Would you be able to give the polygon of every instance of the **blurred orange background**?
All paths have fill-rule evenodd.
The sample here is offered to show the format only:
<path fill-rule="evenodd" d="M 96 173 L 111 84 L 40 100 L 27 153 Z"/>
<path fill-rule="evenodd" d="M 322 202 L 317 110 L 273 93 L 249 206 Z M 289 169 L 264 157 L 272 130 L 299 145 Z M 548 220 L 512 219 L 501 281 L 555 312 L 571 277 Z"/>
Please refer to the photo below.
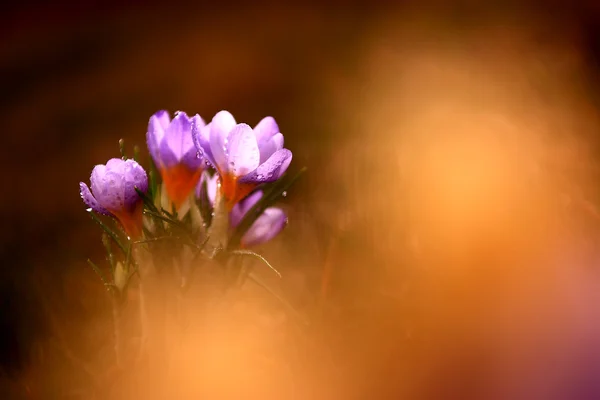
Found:
<path fill-rule="evenodd" d="M 292 391 L 300 398 L 446 398 L 455 393 L 462 399 L 520 398 L 521 388 L 545 379 L 572 385 L 564 370 L 577 370 L 579 355 L 594 347 L 597 270 L 593 271 L 597 228 L 593 207 L 598 201 L 598 109 L 600 82 L 600 8 L 593 1 L 574 4 L 538 2 L 479 5 L 475 2 L 321 2 L 177 5 L 163 2 L 113 2 L 72 4 L 14 3 L 2 12 L 0 51 L 0 120 L 5 142 L 0 159 L 5 187 L 1 201 L 2 267 L 0 271 L 0 332 L 4 398 L 64 398 L 68 377 L 82 373 L 77 359 L 92 360 L 106 325 L 108 300 L 103 287 L 84 261 L 103 258 L 100 233 L 87 214 L 78 193 L 78 181 L 88 181 L 93 166 L 118 155 L 118 140 L 123 137 L 131 153 L 133 144 L 144 146 L 148 118 L 159 109 L 197 113 L 207 119 L 223 108 L 252 125 L 268 114 L 275 117 L 294 156 L 292 170 L 307 166 L 309 171 L 285 199 L 290 223 L 284 234 L 262 250 L 285 274 L 279 288 L 301 312 L 314 317 L 314 348 L 308 351 Z M 549 399 L 541 389 L 528 399 Z M 546 372 L 548 364 L 566 367 Z M 292 398 L 282 391 L 271 398 Z"/>

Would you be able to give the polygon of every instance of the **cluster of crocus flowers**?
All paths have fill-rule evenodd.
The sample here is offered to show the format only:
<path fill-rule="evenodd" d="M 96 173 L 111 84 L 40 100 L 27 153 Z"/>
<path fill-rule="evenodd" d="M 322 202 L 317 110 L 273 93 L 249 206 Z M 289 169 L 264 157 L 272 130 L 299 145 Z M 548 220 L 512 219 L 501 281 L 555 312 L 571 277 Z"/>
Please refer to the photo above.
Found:
<path fill-rule="evenodd" d="M 260 245 L 271 240 L 280 233 L 287 223 L 287 216 L 281 208 L 275 207 L 268 207 L 264 211 L 253 223 L 241 238 L 240 243 L 241 247 L 246 248 Z M 257 203 L 262 198 L 263 194 L 261 190 L 257 190 L 233 206 L 229 214 L 230 229 L 235 229 L 242 221 L 247 214 Z M 202 181 L 206 181 L 206 189 L 209 202 L 214 205 L 218 186 L 218 174 L 211 177 L 204 175 Z M 200 196 L 200 189 L 197 194 Z"/>
<path fill-rule="evenodd" d="M 221 111 L 215 115 L 211 122 L 205 125 L 203 120 L 197 115 L 192 118 L 192 134 L 198 153 L 208 161 L 216 170 L 220 178 L 220 193 L 224 198 L 227 209 L 232 210 L 235 204 L 246 197 L 259 185 L 278 180 L 288 168 L 292 158 L 292 152 L 283 147 L 284 139 L 273 117 L 265 117 L 253 128 L 243 123 L 238 124 L 230 113 L 226 111 Z"/>
<path fill-rule="evenodd" d="M 80 195 L 87 206 L 92 210 L 98 213 L 110 216 L 118 220 L 129 237 L 138 239 L 142 234 L 143 202 L 136 190 L 146 193 L 148 187 L 148 180 L 146 172 L 136 161 L 113 158 L 104 165 L 95 165 L 91 175 L 91 189 L 84 183 L 80 182 Z"/>
<path fill-rule="evenodd" d="M 284 139 L 273 117 L 265 117 L 253 128 L 243 123 L 237 123 L 232 115 L 226 111 L 218 112 L 207 125 L 198 114 L 190 118 L 185 112 L 177 112 L 172 119 L 167 111 L 159 111 L 150 118 L 146 137 L 149 152 L 162 178 L 164 191 L 177 210 L 194 194 L 199 198 L 202 185 L 201 176 L 206 180 L 209 198 L 216 213 L 225 217 L 222 231 L 233 231 L 248 212 L 262 197 L 262 191 L 258 189 L 259 185 L 279 180 L 290 164 L 293 154 L 284 147 Z M 148 189 L 148 180 L 145 170 L 134 160 L 111 159 L 106 165 L 99 165 L 94 168 L 91 178 L 91 191 L 85 183 L 80 183 L 81 198 L 94 211 L 116 218 L 130 237 L 137 238 L 142 235 L 143 221 L 142 217 L 143 201 L 135 189 L 146 193 Z M 280 232 L 286 224 L 287 218 L 282 209 L 271 207 L 265 210 L 244 234 L 240 243 L 242 247 L 254 246 L 270 240 Z M 202 172 L 212 166 L 216 172 L 211 176 Z"/>
<path fill-rule="evenodd" d="M 160 173 L 166 190 L 169 197 L 177 209 L 187 200 L 199 181 L 205 163 L 200 157 L 192 139 L 191 122 L 186 113 L 179 111 L 171 121 L 168 111 L 159 111 L 150 118 L 147 134 L 147 145 L 154 162 Z M 195 116 L 196 124 L 205 125 L 200 116 Z"/>

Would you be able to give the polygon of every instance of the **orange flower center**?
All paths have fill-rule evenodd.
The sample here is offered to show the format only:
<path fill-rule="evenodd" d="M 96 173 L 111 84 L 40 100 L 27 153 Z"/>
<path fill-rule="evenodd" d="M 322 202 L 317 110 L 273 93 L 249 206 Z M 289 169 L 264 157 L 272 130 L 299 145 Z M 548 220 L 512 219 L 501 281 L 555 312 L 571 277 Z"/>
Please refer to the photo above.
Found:
<path fill-rule="evenodd" d="M 124 210 L 118 211 L 110 210 L 111 212 L 121 224 L 123 228 L 127 234 L 132 240 L 136 240 L 142 237 L 143 231 L 143 202 L 139 201 L 132 212 L 128 212 Z"/>
<path fill-rule="evenodd" d="M 168 196 L 178 209 L 189 196 L 192 191 L 196 186 L 201 176 L 202 168 L 193 170 L 182 164 L 178 164 L 173 167 L 160 169 L 161 174 Z"/>
<path fill-rule="evenodd" d="M 231 210 L 235 204 L 247 196 L 257 185 L 253 183 L 238 183 L 237 180 L 239 178 L 231 174 L 225 174 L 221 176 L 221 187 L 222 193 L 225 198 L 227 210 L 231 212 Z"/>

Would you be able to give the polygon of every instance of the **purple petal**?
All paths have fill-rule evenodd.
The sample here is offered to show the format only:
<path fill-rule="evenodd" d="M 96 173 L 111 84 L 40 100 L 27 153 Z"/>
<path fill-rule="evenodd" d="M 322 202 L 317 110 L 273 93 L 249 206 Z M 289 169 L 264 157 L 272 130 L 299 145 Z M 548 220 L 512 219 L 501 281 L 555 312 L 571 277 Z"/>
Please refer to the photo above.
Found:
<path fill-rule="evenodd" d="M 274 118 L 269 116 L 264 118 L 255 126 L 254 131 L 258 142 L 270 140 L 269 139 L 273 136 L 279 132 L 279 128 Z"/>
<path fill-rule="evenodd" d="M 236 176 L 243 176 L 256 169 L 260 163 L 260 155 L 258 145 L 252 128 L 246 124 L 237 124 L 229 135 L 227 148 L 228 152 L 228 169 Z"/>
<path fill-rule="evenodd" d="M 259 141 L 258 144 L 260 151 L 260 163 L 262 164 L 268 159 L 277 151 L 283 149 L 284 143 L 284 136 L 280 133 L 278 133 L 266 140 Z"/>
<path fill-rule="evenodd" d="M 262 183 L 275 181 L 281 177 L 288 167 L 292 159 L 292 154 L 290 150 L 286 149 L 281 149 L 276 152 L 264 163 L 260 165 L 257 169 L 241 178 L 238 182 L 245 183 Z"/>
<path fill-rule="evenodd" d="M 158 153 L 159 151 L 159 163 L 157 163 L 157 167 L 160 169 L 172 167 L 180 162 L 179 157 L 177 156 L 169 145 L 169 141 L 166 138 L 160 143 Z"/>
<path fill-rule="evenodd" d="M 198 158 L 198 153 L 194 145 L 193 148 L 189 150 L 183 156 L 181 160 L 182 163 L 192 170 L 196 170 L 204 166 L 204 158 Z"/>
<path fill-rule="evenodd" d="M 165 134 L 165 131 L 169 125 L 170 121 L 170 117 L 168 111 L 162 110 L 157 112 L 150 118 L 147 133 L 147 145 L 150 153 L 156 165 L 160 164 L 159 146 Z"/>
<path fill-rule="evenodd" d="M 111 158 L 106 164 L 106 169 L 115 172 L 123 173 L 125 165 L 125 161 L 123 159 L 119 158 Z"/>
<path fill-rule="evenodd" d="M 80 195 L 86 205 L 93 210 L 101 214 L 107 215 L 111 215 L 110 212 L 100 205 L 90 191 L 90 190 L 86 184 L 80 181 Z"/>
<path fill-rule="evenodd" d="M 140 200 L 139 196 L 135 189 L 137 189 L 145 193 L 148 189 L 148 179 L 145 170 L 135 161 L 130 159 L 130 160 L 125 161 L 124 178 L 124 185 L 123 189 L 125 206 L 129 209 L 133 209 Z"/>
<path fill-rule="evenodd" d="M 107 169 L 96 186 L 92 186 L 93 193 L 99 204 L 111 212 L 119 211 L 124 208 L 124 182 L 123 175 L 124 174 Z"/>
<path fill-rule="evenodd" d="M 221 111 L 216 114 L 211 122 L 211 127 L 209 139 L 211 152 L 215 162 L 215 167 L 219 169 L 222 172 L 228 171 L 227 166 L 227 159 L 226 148 L 228 136 L 232 129 L 236 126 L 236 122 L 233 116 L 228 111 Z"/>
<path fill-rule="evenodd" d="M 201 158 L 209 162 L 212 166 L 216 168 L 216 164 L 212 155 L 212 152 L 210 148 L 210 136 L 211 124 L 206 125 L 202 119 L 199 115 L 195 115 L 192 119 L 192 137 L 197 151 Z"/>
<path fill-rule="evenodd" d="M 211 205 L 215 206 L 214 205 L 219 177 L 218 174 L 215 174 L 211 177 L 208 172 L 204 172 L 202 175 L 200 180 L 196 188 L 196 197 L 199 198 L 202 196 L 202 192 L 205 181 L 206 183 L 207 197 Z"/>
<path fill-rule="evenodd" d="M 244 217 L 257 202 L 262 198 L 263 192 L 258 190 L 236 204 L 235 204 L 230 213 L 230 226 L 235 227 L 239 225 Z"/>
<path fill-rule="evenodd" d="M 195 148 L 191 133 L 191 122 L 186 113 L 184 112 L 178 112 L 166 130 L 164 140 L 179 162 L 187 152 Z"/>
<path fill-rule="evenodd" d="M 126 161 L 115 158 L 108 161 L 106 165 L 98 165 L 93 169 L 91 177 L 91 189 L 96 200 L 99 205 L 109 211 L 119 211 L 125 209 L 131 209 L 139 201 L 139 197 L 135 191 L 134 186 L 143 191 L 147 191 L 148 185 L 147 177 L 146 173 L 140 165 L 132 159 Z"/>
<path fill-rule="evenodd" d="M 257 218 L 257 219 L 244 235 L 241 240 L 242 246 L 246 247 L 255 246 L 269 241 L 279 234 L 285 226 L 287 222 L 287 217 L 283 210 L 275 207 L 271 207 L 266 209 L 262 215 Z"/>
<path fill-rule="evenodd" d="M 91 184 L 91 190 L 98 203 L 104 208 L 110 210 L 120 210 L 119 201 L 113 201 L 116 192 L 122 193 L 121 180 L 118 176 L 116 178 L 113 170 L 118 170 L 124 161 L 120 159 L 113 158 L 107 162 L 107 165 L 96 165 L 93 170 L 90 178 Z"/>

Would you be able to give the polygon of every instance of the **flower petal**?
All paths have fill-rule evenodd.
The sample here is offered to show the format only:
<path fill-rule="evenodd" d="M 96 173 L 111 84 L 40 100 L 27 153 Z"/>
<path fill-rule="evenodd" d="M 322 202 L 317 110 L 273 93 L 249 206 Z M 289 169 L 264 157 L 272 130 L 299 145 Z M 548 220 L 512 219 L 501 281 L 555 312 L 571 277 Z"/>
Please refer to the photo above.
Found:
<path fill-rule="evenodd" d="M 86 184 L 80 181 L 80 195 L 86 205 L 92 209 L 92 210 L 105 215 L 111 215 L 110 212 L 100 205 L 96 199 L 92 194 L 90 190 Z"/>
<path fill-rule="evenodd" d="M 207 196 L 210 202 L 210 203 L 214 205 L 216 199 L 216 195 L 218 186 L 218 181 L 219 177 L 218 174 L 215 174 L 207 180 Z"/>
<path fill-rule="evenodd" d="M 241 240 L 241 246 L 246 247 L 255 246 L 269 241 L 279 234 L 285 226 L 287 222 L 287 217 L 285 213 L 281 208 L 271 207 L 266 209 L 262 215 L 257 218 L 257 219 L 244 235 Z"/>
<path fill-rule="evenodd" d="M 234 227 L 238 226 L 242 220 L 251 208 L 262 198 L 263 192 L 260 190 L 258 190 L 236 204 L 235 204 L 230 213 L 230 226 Z"/>
<path fill-rule="evenodd" d="M 125 205 L 124 198 L 124 181 L 122 173 L 112 171 L 107 168 L 106 173 L 101 177 L 101 182 L 98 186 L 100 187 L 100 192 L 94 188 L 92 188 L 94 195 L 100 204 L 101 205 L 112 213 L 114 213 L 123 209 Z"/>
<path fill-rule="evenodd" d="M 120 159 L 114 158 L 108 161 L 106 165 L 96 165 L 93 170 L 90 178 L 91 184 L 91 190 L 98 203 L 103 207 L 111 212 L 122 208 L 122 203 L 116 197 L 121 198 L 123 193 L 122 186 L 122 166 L 124 161 Z"/>
<path fill-rule="evenodd" d="M 135 189 L 137 189 L 145 193 L 148 189 L 148 179 L 145 170 L 135 161 L 130 159 L 125 161 L 125 165 L 123 177 L 124 181 L 123 189 L 124 203 L 128 210 L 133 210 L 140 200 L 139 196 Z"/>
<path fill-rule="evenodd" d="M 284 143 L 284 136 L 280 133 L 278 133 L 266 140 L 259 141 L 258 143 L 260 151 L 260 164 L 264 163 L 268 159 L 277 151 L 283 149 Z"/>
<path fill-rule="evenodd" d="M 260 154 L 257 141 L 252 128 L 246 124 L 238 124 L 233 129 L 229 135 L 227 148 L 228 152 L 228 169 L 232 172 L 234 176 L 243 176 L 256 169 L 260 163 Z"/>
<path fill-rule="evenodd" d="M 191 119 L 191 130 L 192 138 L 196 148 L 197 153 L 203 158 L 216 168 L 216 164 L 214 160 L 210 146 L 210 134 L 211 124 L 206 125 L 203 119 L 197 114 Z"/>
<path fill-rule="evenodd" d="M 200 180 L 196 188 L 196 198 L 202 198 L 202 192 L 205 181 L 206 183 L 207 197 L 211 205 L 214 206 L 214 201 L 215 203 L 219 175 L 215 174 L 211 177 L 208 172 L 205 171 L 202 175 Z"/>
<path fill-rule="evenodd" d="M 162 110 L 157 112 L 150 118 L 147 133 L 147 145 L 150 153 L 156 164 L 160 164 L 160 160 L 159 147 L 165 134 L 165 131 L 169 125 L 170 121 L 170 117 L 168 111 Z"/>
<path fill-rule="evenodd" d="M 258 142 L 264 141 L 268 141 L 271 137 L 278 133 L 279 133 L 279 128 L 274 118 L 270 116 L 264 118 L 255 126 L 254 131 Z"/>
<path fill-rule="evenodd" d="M 215 166 L 222 173 L 228 170 L 227 167 L 227 161 L 226 147 L 228 136 L 232 129 L 236 126 L 236 122 L 233 116 L 228 111 L 221 111 L 216 114 L 211 122 L 211 126 L 209 139 L 211 152 L 215 162 Z"/>
<path fill-rule="evenodd" d="M 178 160 L 182 159 L 185 153 L 194 148 L 191 132 L 191 122 L 186 113 L 184 112 L 177 112 L 175 116 L 168 127 L 165 132 L 165 142 L 167 142 L 169 147 L 176 156 Z"/>
<path fill-rule="evenodd" d="M 158 153 L 159 151 L 159 158 L 160 162 L 156 165 L 159 169 L 168 168 L 172 167 L 179 163 L 179 159 L 176 153 L 174 152 L 169 144 L 169 142 L 166 138 L 160 143 Z"/>
<path fill-rule="evenodd" d="M 239 179 L 239 183 L 262 183 L 275 181 L 281 177 L 288 167 L 292 159 L 292 154 L 290 150 L 286 149 L 282 149 L 275 152 L 266 162 L 262 164 L 255 170 Z"/>

